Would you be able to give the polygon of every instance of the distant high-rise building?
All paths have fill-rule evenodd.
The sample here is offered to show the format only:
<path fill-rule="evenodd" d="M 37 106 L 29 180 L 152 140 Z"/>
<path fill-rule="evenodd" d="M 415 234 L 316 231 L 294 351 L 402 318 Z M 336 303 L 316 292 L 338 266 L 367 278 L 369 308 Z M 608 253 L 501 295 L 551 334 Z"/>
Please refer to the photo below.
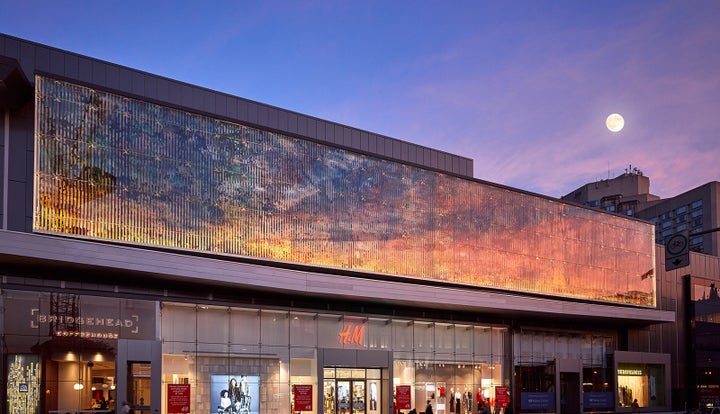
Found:
<path fill-rule="evenodd" d="M 656 242 L 663 245 L 669 236 L 679 233 L 687 233 L 690 250 L 720 257 L 719 231 L 709 231 L 720 227 L 720 182 L 712 181 L 673 197 L 663 199 L 649 192 L 650 180 L 639 169 L 630 167 L 624 173 L 613 179 L 603 180 L 587 184 L 560 198 L 572 202 L 650 221 L 656 224 Z"/>
<path fill-rule="evenodd" d="M 719 244 L 720 232 L 708 232 L 720 226 L 720 182 L 713 181 L 692 189 L 674 197 L 660 200 L 636 212 L 635 217 L 651 221 L 656 224 L 656 242 L 663 245 L 667 238 L 674 234 L 687 232 L 690 250 L 716 256 L 720 256 Z"/>
<path fill-rule="evenodd" d="M 660 200 L 658 196 L 649 193 L 650 181 L 638 168 L 630 166 L 624 173 L 612 179 L 602 180 L 586 184 L 560 198 L 564 200 L 625 215 L 634 216 L 636 211 L 640 210 L 655 201 Z"/>

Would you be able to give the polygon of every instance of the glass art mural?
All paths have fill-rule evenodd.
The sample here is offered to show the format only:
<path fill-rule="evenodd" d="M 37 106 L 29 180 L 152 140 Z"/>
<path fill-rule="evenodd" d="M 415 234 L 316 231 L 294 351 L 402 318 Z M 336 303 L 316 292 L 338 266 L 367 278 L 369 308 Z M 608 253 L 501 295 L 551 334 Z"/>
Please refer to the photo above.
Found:
<path fill-rule="evenodd" d="M 39 357 L 34 355 L 8 354 L 7 359 L 7 413 L 12 414 L 34 414 L 38 413 L 40 397 L 39 391 L 40 383 L 40 370 Z"/>
<path fill-rule="evenodd" d="M 458 284 L 655 307 L 655 251 L 652 225 L 473 180 L 465 179 L 136 99 L 40 76 L 36 78 L 36 121 L 34 231 L 235 255 Z"/>

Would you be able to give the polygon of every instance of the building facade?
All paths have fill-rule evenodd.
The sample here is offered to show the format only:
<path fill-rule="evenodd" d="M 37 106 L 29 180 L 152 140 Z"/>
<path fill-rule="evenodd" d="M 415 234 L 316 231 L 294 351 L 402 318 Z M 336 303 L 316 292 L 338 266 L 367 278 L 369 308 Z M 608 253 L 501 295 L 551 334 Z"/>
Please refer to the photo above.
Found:
<path fill-rule="evenodd" d="M 633 339 L 649 329 L 675 321 L 675 312 L 658 305 L 659 286 L 653 224 L 473 179 L 472 160 L 3 35 L 0 36 L 2 74 L 2 197 L 0 251 L 3 396 L 7 413 L 109 412 L 126 400 L 136 412 L 244 414 L 288 413 L 385 414 L 422 410 L 428 403 L 437 414 L 481 413 L 484 406 L 518 412 L 629 412 L 635 399 L 644 411 L 670 411 L 675 385 L 670 352 Z"/>
<path fill-rule="evenodd" d="M 720 407 L 719 351 L 720 331 L 717 327 L 718 320 L 716 287 L 720 285 L 720 182 L 712 181 L 673 197 L 662 199 L 649 193 L 650 180 L 636 168 L 629 168 L 625 173 L 615 178 L 587 184 L 566 195 L 562 199 L 591 207 L 648 220 L 655 225 L 655 239 L 658 246 L 658 280 L 665 281 L 658 290 L 658 303 L 660 308 L 675 312 L 677 319 L 675 324 L 651 327 L 648 332 L 665 344 L 656 349 L 670 350 L 677 376 L 674 380 L 675 400 L 686 402 L 678 410 L 701 406 Z M 672 239 L 684 240 L 689 251 L 688 261 L 675 270 L 665 271 L 666 244 Z M 648 342 L 640 335 L 635 341 Z"/>

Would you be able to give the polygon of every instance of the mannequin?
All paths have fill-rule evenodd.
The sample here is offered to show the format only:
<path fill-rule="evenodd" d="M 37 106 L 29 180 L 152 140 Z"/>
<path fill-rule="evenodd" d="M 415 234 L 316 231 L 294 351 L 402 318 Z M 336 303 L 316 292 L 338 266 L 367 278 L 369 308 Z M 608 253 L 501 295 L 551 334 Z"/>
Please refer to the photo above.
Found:
<path fill-rule="evenodd" d="M 450 412 L 453 413 L 455 412 L 455 405 L 454 388 L 452 388 L 451 387 L 449 396 L 450 398 Z"/>

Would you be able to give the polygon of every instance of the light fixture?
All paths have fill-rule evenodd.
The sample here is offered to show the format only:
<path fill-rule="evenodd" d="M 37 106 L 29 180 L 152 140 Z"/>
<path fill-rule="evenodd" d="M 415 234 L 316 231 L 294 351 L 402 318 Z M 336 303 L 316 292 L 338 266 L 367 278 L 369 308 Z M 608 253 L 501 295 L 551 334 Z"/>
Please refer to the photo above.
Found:
<path fill-rule="evenodd" d="M 81 383 L 76 383 L 73 385 L 73 389 L 78 391 L 83 389 L 84 387 L 85 386 Z"/>

